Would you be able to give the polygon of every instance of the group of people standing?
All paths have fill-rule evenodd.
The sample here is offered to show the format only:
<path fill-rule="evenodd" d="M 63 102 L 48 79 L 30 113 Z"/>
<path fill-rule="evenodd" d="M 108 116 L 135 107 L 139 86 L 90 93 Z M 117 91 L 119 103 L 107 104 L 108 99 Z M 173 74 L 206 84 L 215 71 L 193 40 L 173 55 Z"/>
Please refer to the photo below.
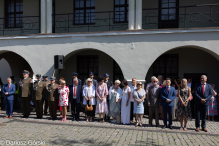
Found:
<path fill-rule="evenodd" d="M 21 99 L 21 104 L 24 118 L 28 118 L 30 114 L 30 103 L 32 98 L 34 102 L 37 118 L 43 118 L 43 104 L 48 106 L 44 107 L 44 115 L 48 107 L 49 107 L 50 118 L 54 120 L 57 118 L 57 107 L 60 106 L 62 121 L 66 121 L 67 109 L 68 104 L 71 104 L 71 109 L 73 120 L 79 121 L 79 116 L 81 104 L 80 105 L 81 100 L 85 106 L 86 120 L 87 122 L 92 121 L 96 114 L 99 114 L 99 123 L 104 123 L 106 117 L 112 117 L 112 123 L 116 123 L 118 120 L 123 124 L 130 124 L 133 120 L 134 115 L 135 113 L 136 126 L 142 127 L 142 120 L 144 113 L 144 103 L 146 99 L 149 109 L 149 126 L 152 126 L 152 120 L 155 114 L 156 127 L 159 127 L 159 113 L 162 113 L 163 117 L 164 128 L 168 127 L 172 130 L 172 114 L 174 110 L 174 106 L 177 106 L 177 117 L 180 121 L 181 125 L 180 130 L 186 130 L 187 121 L 191 118 L 191 111 L 190 102 L 195 96 L 196 131 L 199 131 L 200 125 L 200 113 L 202 118 L 202 130 L 207 132 L 206 125 L 206 114 L 208 110 L 209 101 L 217 94 L 207 82 L 207 76 L 203 75 L 201 77 L 201 82 L 195 86 L 193 95 L 186 78 L 177 82 L 178 102 L 174 103 L 175 99 L 177 96 L 176 89 L 171 84 L 171 79 L 167 78 L 164 82 L 161 75 L 157 79 L 154 75 L 151 79 L 152 82 L 148 84 L 145 91 L 142 87 L 142 82 L 138 81 L 134 77 L 132 80 L 132 85 L 128 86 L 128 82 L 125 78 L 121 83 L 118 79 L 113 83 L 109 81 L 109 75 L 105 74 L 102 78 L 101 75 L 96 81 L 94 78 L 94 73 L 90 72 L 89 77 L 83 85 L 81 80 L 77 78 L 78 74 L 74 72 L 72 76 L 71 86 L 66 86 L 66 81 L 61 77 L 58 84 L 55 83 L 56 78 L 52 76 L 49 81 L 46 75 L 43 76 L 44 80 L 41 80 L 41 74 L 36 75 L 37 80 L 33 83 L 32 79 L 29 76 L 29 72 L 24 69 L 23 74 L 24 78 L 19 81 L 19 92 Z M 6 118 L 12 118 L 13 110 L 13 96 L 16 90 L 15 85 L 11 83 L 11 78 L 7 78 L 7 83 L 2 90 L 5 97 Z M 122 83 L 123 89 L 119 88 Z M 167 118 L 169 119 L 169 123 L 167 125 Z"/>
<path fill-rule="evenodd" d="M 155 115 L 156 126 L 159 126 L 159 109 L 162 108 L 163 116 L 164 129 L 168 127 L 168 128 L 172 129 L 172 115 L 174 110 L 174 106 L 176 107 L 177 117 L 181 125 L 180 130 L 187 130 L 186 126 L 188 121 L 192 116 L 191 108 L 190 104 L 191 100 L 195 100 L 195 124 L 197 133 L 200 129 L 200 117 L 202 118 L 202 122 L 201 126 L 203 131 L 207 132 L 206 126 L 206 122 L 207 114 L 212 107 L 209 107 L 211 102 L 216 100 L 215 97 L 217 94 L 213 87 L 209 84 L 207 84 L 207 76 L 202 75 L 200 79 L 200 83 L 196 84 L 194 88 L 193 96 L 191 88 L 189 84 L 185 78 L 178 82 L 175 80 L 178 87 L 177 90 L 171 84 L 171 79 L 167 78 L 163 83 L 154 76 L 151 79 L 151 83 L 147 85 L 147 97 L 149 109 L 149 127 L 152 123 L 153 115 Z M 167 125 L 167 113 L 169 117 L 169 122 Z M 177 102 L 175 102 L 177 96 L 178 98 Z M 213 113 L 217 112 L 215 108 Z M 195 99 L 192 98 L 195 97 Z"/>

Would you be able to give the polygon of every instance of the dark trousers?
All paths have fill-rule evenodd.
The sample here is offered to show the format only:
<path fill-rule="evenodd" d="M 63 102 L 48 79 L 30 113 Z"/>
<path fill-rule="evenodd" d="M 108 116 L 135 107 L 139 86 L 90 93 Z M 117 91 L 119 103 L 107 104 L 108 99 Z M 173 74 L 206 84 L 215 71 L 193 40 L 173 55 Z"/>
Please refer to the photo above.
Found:
<path fill-rule="evenodd" d="M 13 105 L 14 109 L 19 109 L 18 94 L 14 94 L 14 104 Z"/>
<path fill-rule="evenodd" d="M 44 107 L 44 114 L 46 115 L 47 114 L 48 106 L 48 100 L 44 99 L 43 101 Z"/>
<path fill-rule="evenodd" d="M 21 97 L 21 101 L 23 114 L 26 118 L 27 117 L 30 115 L 30 98 L 28 97 Z"/>
<path fill-rule="evenodd" d="M 93 117 L 95 117 L 96 107 L 96 105 L 93 105 Z"/>
<path fill-rule="evenodd" d="M 130 121 L 133 121 L 134 113 L 133 115 L 134 109 L 134 102 L 130 102 L 130 108 L 131 106 L 130 115 Z"/>
<path fill-rule="evenodd" d="M 172 116 L 173 106 L 163 106 L 163 110 L 164 118 L 163 119 L 164 125 L 168 126 L 167 125 L 167 112 L 169 116 L 169 126 L 172 126 Z"/>
<path fill-rule="evenodd" d="M 35 107 L 36 115 L 38 118 L 42 118 L 43 114 L 43 101 L 41 100 L 35 100 Z"/>
<path fill-rule="evenodd" d="M 71 107 L 72 115 L 74 119 L 79 119 L 80 107 L 80 103 L 77 103 L 76 99 L 73 99 L 71 103 Z"/>
<path fill-rule="evenodd" d="M 57 117 L 57 108 L 56 110 L 57 101 L 48 101 L 49 109 L 49 111 L 51 118 L 55 120 Z"/>
<path fill-rule="evenodd" d="M 13 114 L 13 104 L 14 100 L 8 100 L 6 97 L 5 100 L 5 108 L 7 116 L 12 116 Z"/>
<path fill-rule="evenodd" d="M 159 125 L 159 107 L 151 106 L 149 106 L 149 124 L 152 124 L 152 121 L 155 114 L 155 119 L 156 125 Z M 171 116 L 172 118 L 172 115 Z"/>
<path fill-rule="evenodd" d="M 196 128 L 198 128 L 200 127 L 200 114 L 202 118 L 202 122 L 201 127 L 204 128 L 206 127 L 206 120 L 207 116 L 206 115 L 208 107 L 208 105 L 202 105 L 204 104 L 199 105 L 201 104 L 197 105 L 196 103 L 195 108 L 196 119 L 195 120 Z"/>

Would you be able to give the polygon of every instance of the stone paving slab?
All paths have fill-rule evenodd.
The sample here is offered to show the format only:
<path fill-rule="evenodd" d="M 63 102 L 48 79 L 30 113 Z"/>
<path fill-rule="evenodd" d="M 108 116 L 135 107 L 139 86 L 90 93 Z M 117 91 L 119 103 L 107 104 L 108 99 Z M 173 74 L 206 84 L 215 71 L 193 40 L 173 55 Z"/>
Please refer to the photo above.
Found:
<path fill-rule="evenodd" d="M 24 118 L 22 118 L 22 114 L 20 113 L 14 112 L 13 119 L 15 119 L 17 121 L 23 121 L 31 123 L 51 124 L 56 125 L 71 125 L 87 127 L 109 128 L 117 128 L 122 129 L 135 130 L 157 132 L 177 133 L 195 134 L 210 135 L 214 135 L 219 136 L 219 122 L 217 122 L 207 121 L 207 127 L 208 131 L 207 133 L 202 131 L 201 131 L 197 133 L 195 130 L 195 121 L 194 119 L 188 122 L 187 127 L 188 131 L 183 131 L 179 130 L 180 126 L 180 122 L 178 121 L 173 121 L 173 130 L 168 129 L 163 129 L 160 127 L 158 128 L 154 126 L 152 127 L 148 127 L 148 118 L 143 118 L 143 127 L 135 127 L 135 123 L 131 123 L 130 125 L 114 124 L 109 122 L 111 121 L 108 120 L 104 123 L 100 123 L 99 124 L 98 119 L 96 114 L 96 119 L 93 120 L 93 122 L 86 122 L 85 118 L 83 113 L 81 113 L 79 122 L 75 121 L 72 121 L 72 118 L 69 112 L 67 116 L 67 121 L 63 122 L 62 120 L 61 122 L 61 117 L 58 116 L 58 119 L 53 121 L 54 120 L 47 120 L 49 119 L 49 115 L 43 116 L 43 119 L 36 119 L 36 117 L 35 112 L 31 112 L 31 114 L 29 118 L 28 119 Z M 0 112 L 0 117 L 4 117 L 5 116 L 5 112 L 3 111 Z M 164 121 L 160 120 L 160 125 L 163 126 L 163 122 Z M 10 122 L 10 120 L 6 121 L 9 122 Z M 153 122 L 155 122 L 154 119 Z"/>
<path fill-rule="evenodd" d="M 195 134 L 177 133 L 153 132 L 149 131 L 133 130 L 122 129 L 112 128 L 101 128 L 90 126 L 91 127 L 75 126 L 70 126 L 66 124 L 60 125 L 50 124 L 44 124 L 34 123 L 26 121 L 22 121 L 14 119 L 6 119 L 0 118 L 0 123 L 7 123 L 8 126 L 0 127 L 0 145 L 7 145 L 6 142 L 10 142 L 12 144 L 19 145 L 19 142 L 23 142 L 27 145 L 32 145 L 36 142 L 38 142 L 38 145 L 71 145 L 78 146 L 76 145 L 85 146 L 115 146 L 129 146 L 151 145 L 156 146 L 179 146 L 194 145 L 203 146 L 208 145 L 217 146 L 219 142 L 219 136 L 203 135 Z M 12 142 L 18 142 L 16 143 Z"/>

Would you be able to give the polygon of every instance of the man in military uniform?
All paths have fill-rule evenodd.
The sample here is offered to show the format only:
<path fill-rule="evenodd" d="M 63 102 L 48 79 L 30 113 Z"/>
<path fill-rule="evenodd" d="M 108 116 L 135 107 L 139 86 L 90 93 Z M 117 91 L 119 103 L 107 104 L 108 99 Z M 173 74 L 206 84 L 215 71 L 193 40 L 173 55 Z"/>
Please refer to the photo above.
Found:
<path fill-rule="evenodd" d="M 30 114 L 30 99 L 32 99 L 33 83 L 32 79 L 29 76 L 29 71 L 25 70 L 23 72 L 23 79 L 20 80 L 19 85 L 19 91 L 20 91 L 19 93 L 21 100 L 23 115 L 24 118 L 28 118 Z"/>
<path fill-rule="evenodd" d="M 49 85 L 48 83 L 47 90 L 47 98 L 49 106 L 49 109 L 50 117 L 52 120 L 56 120 L 57 116 L 57 112 L 55 111 L 57 111 L 56 107 L 59 97 L 58 91 L 59 85 L 55 83 L 55 77 L 52 76 L 50 79 L 51 83 Z"/>
<path fill-rule="evenodd" d="M 114 85 L 113 84 L 110 80 L 109 82 L 109 75 L 106 73 L 104 76 L 104 83 L 106 83 L 108 88 L 108 92 L 109 90 L 109 88 Z M 108 110 L 110 110 L 109 96 L 109 93 L 107 96 L 107 100 Z M 107 119 L 110 119 L 110 116 L 109 115 L 105 116 L 105 120 L 107 116 Z"/>
<path fill-rule="evenodd" d="M 42 81 L 41 80 L 41 74 L 37 74 L 36 77 L 37 77 L 37 81 L 34 82 L 34 98 L 33 96 L 35 103 L 35 109 L 37 118 L 41 119 L 43 116 L 43 101 L 44 99 L 42 98 L 45 98 L 46 88 L 46 83 Z"/>
<path fill-rule="evenodd" d="M 44 108 L 44 115 L 47 115 L 48 105 L 48 100 L 45 99 L 47 98 L 43 98 L 42 104 L 43 102 L 44 106 L 43 110 Z M 48 81 L 48 77 L 45 73 L 45 75 L 43 75 L 43 80 L 42 81 L 46 83 L 46 85 L 47 87 L 50 83 L 49 79 Z M 46 94 L 45 96 L 47 96 Z M 47 92 L 46 91 L 46 93 L 47 93 Z"/>

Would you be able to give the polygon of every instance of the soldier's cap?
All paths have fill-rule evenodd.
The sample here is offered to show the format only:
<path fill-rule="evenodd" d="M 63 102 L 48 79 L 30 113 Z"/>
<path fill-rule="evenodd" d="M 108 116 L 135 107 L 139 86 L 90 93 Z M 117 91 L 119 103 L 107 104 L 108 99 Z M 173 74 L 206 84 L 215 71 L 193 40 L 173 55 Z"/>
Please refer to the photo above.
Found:
<path fill-rule="evenodd" d="M 107 73 L 103 76 L 105 77 L 109 77 L 109 75 Z"/>
<path fill-rule="evenodd" d="M 29 71 L 25 70 L 24 70 L 22 74 L 29 74 Z"/>
<path fill-rule="evenodd" d="M 36 74 L 36 77 L 39 78 L 41 77 L 41 74 Z"/>
<path fill-rule="evenodd" d="M 72 76 L 78 76 L 78 73 L 74 72 L 73 71 Z"/>
<path fill-rule="evenodd" d="M 94 76 L 94 74 L 95 73 L 91 72 L 89 73 L 89 77 L 90 75 Z"/>
<path fill-rule="evenodd" d="M 50 80 L 55 80 L 57 78 L 53 76 L 52 77 L 51 75 Z"/>
<path fill-rule="evenodd" d="M 49 77 L 45 74 L 41 77 L 45 78 Z"/>

